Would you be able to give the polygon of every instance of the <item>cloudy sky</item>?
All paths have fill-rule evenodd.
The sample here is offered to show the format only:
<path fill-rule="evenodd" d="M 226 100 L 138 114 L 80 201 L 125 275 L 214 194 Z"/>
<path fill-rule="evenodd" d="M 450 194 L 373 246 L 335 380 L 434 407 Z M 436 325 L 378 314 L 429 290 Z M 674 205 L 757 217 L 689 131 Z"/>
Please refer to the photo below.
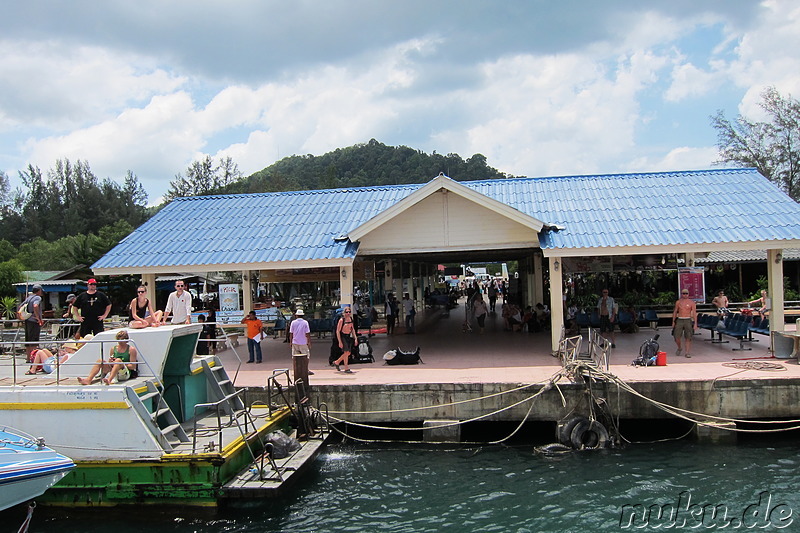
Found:
<path fill-rule="evenodd" d="M 60 158 L 87 160 L 96 175 L 121 180 L 130 169 L 143 184 L 155 204 L 176 175 L 198 158 L 231 156 L 245 175 L 292 154 L 319 154 L 372 139 L 437 153 L 484 154 L 490 165 L 510 174 L 531 176 L 709 168 L 716 159 L 716 136 L 708 117 L 721 108 L 730 119 L 740 113 L 757 118 L 759 94 L 769 84 L 796 98 L 800 91 L 800 3 L 793 0 L 630 0 L 425 1 L 147 0 L 27 1 L 6 3 L 0 23 L 0 167 L 15 183 L 19 170 L 31 164 L 47 171 Z"/>

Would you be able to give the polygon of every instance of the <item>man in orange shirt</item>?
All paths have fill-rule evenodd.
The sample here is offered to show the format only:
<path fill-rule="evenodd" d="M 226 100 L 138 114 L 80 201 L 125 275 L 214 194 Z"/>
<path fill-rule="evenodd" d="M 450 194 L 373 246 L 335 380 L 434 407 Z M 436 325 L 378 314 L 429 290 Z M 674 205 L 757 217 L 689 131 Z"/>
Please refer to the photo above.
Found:
<path fill-rule="evenodd" d="M 246 363 L 262 363 L 262 353 L 260 345 L 260 342 L 263 338 L 263 326 L 262 321 L 257 318 L 254 310 L 251 310 L 247 316 L 243 319 L 241 323 L 246 324 L 247 328 L 249 359 Z"/>

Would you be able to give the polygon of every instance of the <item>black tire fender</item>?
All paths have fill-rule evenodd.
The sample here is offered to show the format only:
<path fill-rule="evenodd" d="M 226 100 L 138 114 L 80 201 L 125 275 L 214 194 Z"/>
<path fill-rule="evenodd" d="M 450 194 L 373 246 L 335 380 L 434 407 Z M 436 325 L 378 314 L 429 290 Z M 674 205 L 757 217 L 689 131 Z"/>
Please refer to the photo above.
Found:
<path fill-rule="evenodd" d="M 562 444 L 572 446 L 571 437 L 574 427 L 581 422 L 589 422 L 588 418 L 582 415 L 578 415 L 573 417 L 564 423 L 558 426 L 557 437 L 559 442 Z"/>
<path fill-rule="evenodd" d="M 607 430 L 601 423 L 595 420 L 584 420 L 575 425 L 572 431 L 570 440 L 572 445 L 576 450 L 587 449 L 596 449 L 605 447 L 608 443 L 609 437 Z"/>

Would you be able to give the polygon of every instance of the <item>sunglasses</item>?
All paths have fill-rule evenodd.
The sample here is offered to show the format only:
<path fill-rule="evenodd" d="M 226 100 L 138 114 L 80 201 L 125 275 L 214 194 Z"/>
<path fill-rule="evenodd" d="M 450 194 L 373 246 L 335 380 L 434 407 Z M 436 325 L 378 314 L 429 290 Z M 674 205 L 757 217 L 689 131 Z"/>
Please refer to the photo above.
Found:
<path fill-rule="evenodd" d="M 146 291 L 144 290 L 138 290 L 137 293 L 146 293 Z"/>
<path fill-rule="evenodd" d="M 344 311 L 344 313 L 349 314 L 351 314 L 351 311 Z"/>

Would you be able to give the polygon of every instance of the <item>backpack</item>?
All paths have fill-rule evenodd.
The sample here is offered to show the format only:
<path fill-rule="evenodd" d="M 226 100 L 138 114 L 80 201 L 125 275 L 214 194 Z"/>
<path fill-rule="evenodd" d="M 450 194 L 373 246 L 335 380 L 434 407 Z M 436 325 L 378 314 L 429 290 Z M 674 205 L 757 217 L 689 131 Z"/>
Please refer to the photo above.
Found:
<path fill-rule="evenodd" d="M 20 320 L 25 321 L 29 319 L 32 315 L 32 313 L 28 311 L 28 309 L 30 302 L 30 297 L 23 301 L 20 305 L 17 310 L 17 318 Z"/>

